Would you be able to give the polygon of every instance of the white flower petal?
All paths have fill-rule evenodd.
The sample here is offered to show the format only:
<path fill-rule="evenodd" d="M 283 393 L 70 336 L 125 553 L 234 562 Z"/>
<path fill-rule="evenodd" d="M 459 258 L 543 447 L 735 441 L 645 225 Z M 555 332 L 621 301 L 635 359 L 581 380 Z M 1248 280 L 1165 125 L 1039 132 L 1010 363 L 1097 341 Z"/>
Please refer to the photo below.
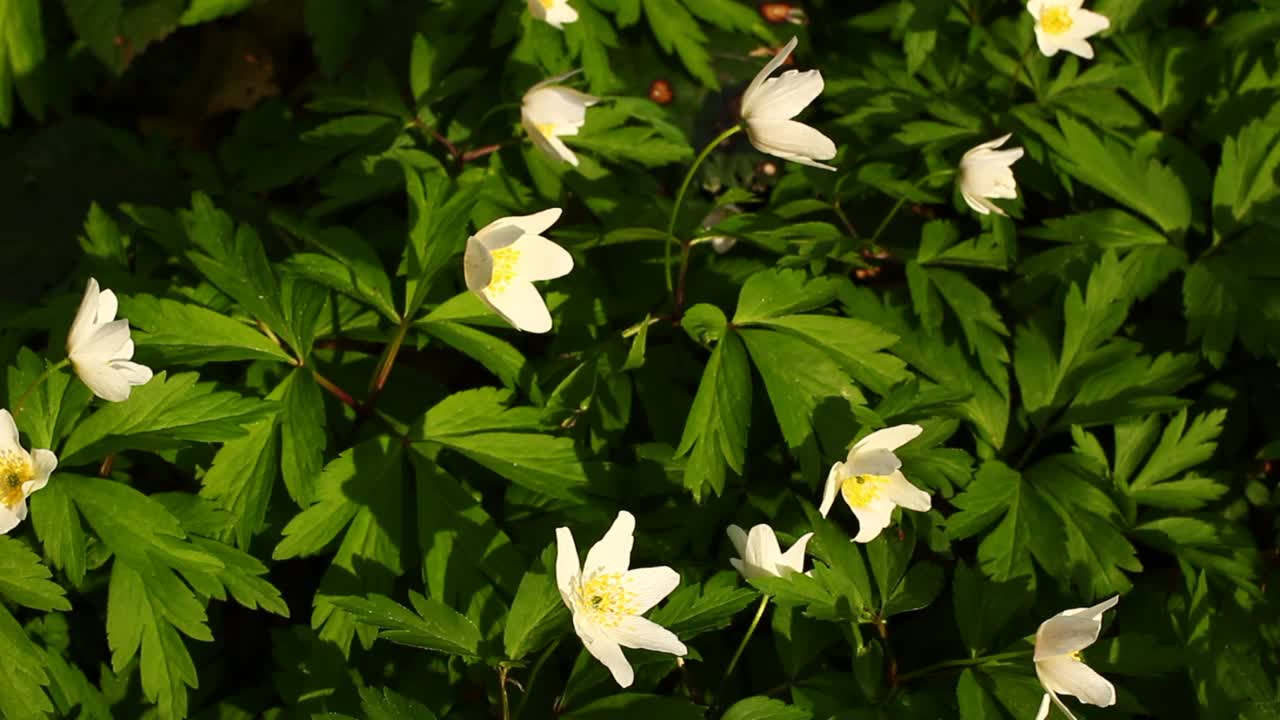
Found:
<path fill-rule="evenodd" d="M 27 506 L 25 500 L 21 500 L 12 508 L 7 507 L 2 503 L 0 503 L 0 535 L 6 534 L 22 522 L 27 517 Z"/>
<path fill-rule="evenodd" d="M 994 149 L 1000 147 L 1012 137 L 1012 133 L 1008 133 L 995 139 L 978 145 L 966 152 L 963 157 L 967 159 Z"/>
<path fill-rule="evenodd" d="M 1084 59 L 1089 60 L 1094 58 L 1094 50 L 1088 41 L 1083 39 L 1073 39 L 1060 44 L 1061 49 L 1076 55 Z"/>
<path fill-rule="evenodd" d="M 579 16 L 575 9 L 566 3 L 562 2 L 555 5 L 547 11 L 545 20 L 554 27 L 558 29 L 563 29 L 563 25 L 572 23 L 578 20 Z"/>
<path fill-rule="evenodd" d="M 774 569 L 781 556 L 781 551 L 775 533 L 771 527 L 766 524 L 758 524 L 752 528 L 748 536 L 747 551 L 743 558 L 748 564 L 774 574 Z"/>
<path fill-rule="evenodd" d="M 583 576 L 588 579 L 599 574 L 608 573 L 626 573 L 630 564 L 630 556 L 634 540 L 635 517 L 627 511 L 620 511 L 608 531 L 589 551 L 583 567 Z"/>
<path fill-rule="evenodd" d="M 682 656 L 687 655 L 687 647 L 669 630 L 643 617 L 633 616 L 622 619 L 617 627 L 608 630 L 609 634 L 623 647 L 648 650 Z"/>
<path fill-rule="evenodd" d="M 556 528 L 557 547 L 556 566 L 556 582 L 563 601 L 570 610 L 574 610 L 573 597 L 578 587 L 581 571 L 580 562 L 571 529 L 565 527 Z"/>
<path fill-rule="evenodd" d="M 747 540 L 747 534 L 739 526 L 731 524 L 726 529 L 726 533 L 730 539 L 734 547 L 739 558 L 745 557 L 745 551 Z"/>
<path fill-rule="evenodd" d="M 855 444 L 853 450 L 858 451 L 865 449 L 881 449 L 894 451 L 920 435 L 923 431 L 923 427 L 913 424 L 901 424 L 872 432 Z"/>
<path fill-rule="evenodd" d="M 987 200 L 974 196 L 962 191 L 963 198 L 970 208 L 982 215 L 987 215 L 993 212 L 1002 215 L 1006 215 L 1005 211 Z"/>
<path fill-rule="evenodd" d="M 84 295 L 69 330 L 66 345 L 69 354 L 84 343 L 94 326 L 101 294 L 97 280 L 89 277 Z"/>
<path fill-rule="evenodd" d="M 842 480 L 847 475 L 843 471 L 843 463 L 837 462 L 831 466 L 824 488 L 823 495 L 820 507 L 820 513 L 823 517 L 827 516 L 839 492 Z"/>
<path fill-rule="evenodd" d="M 756 569 L 752 568 L 739 559 L 737 558 L 731 558 L 729 561 L 732 567 L 738 571 L 744 578 L 750 579 L 759 575 Z"/>
<path fill-rule="evenodd" d="M 908 481 L 900 471 L 895 471 L 889 475 L 889 480 L 884 489 L 884 497 L 901 507 L 918 512 L 928 512 L 931 508 L 931 498 L 930 494 L 918 488 Z"/>
<path fill-rule="evenodd" d="M 780 576 L 786 572 L 802 572 L 803 568 L 805 552 L 808 543 L 815 533 L 810 532 L 799 537 L 790 549 L 783 553 L 777 564 Z"/>
<path fill-rule="evenodd" d="M 1084 649 L 1095 642 L 1101 629 L 1101 619 L 1104 612 L 1118 604 L 1118 595 L 1089 608 L 1075 608 L 1066 610 L 1044 621 L 1037 630 L 1035 645 L 1035 660 L 1049 657 L 1068 654 Z"/>
<path fill-rule="evenodd" d="M 111 367 L 131 386 L 144 385 L 152 379 L 153 375 L 153 371 L 147 366 L 127 360 L 119 360 L 111 363 Z"/>
<path fill-rule="evenodd" d="M 1114 685 L 1084 663 L 1068 656 L 1059 656 L 1036 661 L 1037 674 L 1046 688 L 1056 693 L 1071 695 L 1088 704 L 1104 707 L 1112 705 L 1117 701 Z"/>
<path fill-rule="evenodd" d="M 1063 611 L 1060 615 L 1067 616 L 1075 616 L 1088 618 L 1100 622 L 1103 615 L 1106 611 L 1112 609 L 1118 604 L 1119 596 L 1117 595 L 1092 606 L 1084 608 L 1074 608 Z"/>
<path fill-rule="evenodd" d="M 100 292 L 98 305 L 94 320 L 95 324 L 104 324 L 115 320 L 118 309 L 118 300 L 113 291 L 107 289 Z"/>
<path fill-rule="evenodd" d="M 617 683 L 624 688 L 629 687 L 634 682 L 634 672 L 623 653 L 620 645 L 602 629 L 581 615 L 575 614 L 573 618 L 575 630 L 588 652 L 608 668 Z"/>
<path fill-rule="evenodd" d="M 798 37 L 793 37 L 782 49 L 777 52 L 755 77 L 744 92 L 742 98 L 742 104 L 744 108 L 750 106 L 753 98 L 760 87 L 773 72 L 783 65 L 798 44 Z"/>
<path fill-rule="evenodd" d="M 527 281 L 537 281 L 554 279 L 568 274 L 574 267 L 573 257 L 569 252 L 559 245 L 541 236 L 528 234 L 516 241 L 511 247 L 519 253 L 515 266 L 515 271 L 519 277 Z"/>
<path fill-rule="evenodd" d="M 34 449 L 31 454 L 33 474 L 32 479 L 23 484 L 23 496 L 28 496 L 46 486 L 50 476 L 57 466 L 57 459 L 54 453 L 46 449 Z"/>
<path fill-rule="evenodd" d="M 1082 38 L 1086 38 L 1106 30 L 1110 27 L 1110 21 L 1106 16 L 1089 10 L 1079 9 L 1073 13 L 1073 25 L 1071 30 L 1072 34 L 1077 35 Z"/>
<path fill-rule="evenodd" d="M 1044 0 L 1028 0 L 1027 7 L 1028 12 L 1038 21 L 1043 9 Z"/>
<path fill-rule="evenodd" d="M 524 234 L 541 235 L 558 221 L 562 214 L 562 208 L 550 208 L 530 215 L 504 217 L 494 221 L 478 232 L 477 236 L 482 235 L 491 230 L 503 227 L 514 226 L 522 230 Z"/>
<path fill-rule="evenodd" d="M 561 140 L 553 135 L 551 136 L 543 136 L 543 140 L 545 144 L 544 151 L 548 152 L 553 157 L 569 163 L 572 167 L 577 167 L 580 162 L 574 152 Z"/>
<path fill-rule="evenodd" d="M 759 151 L 785 159 L 825 169 L 836 170 L 831 166 L 825 165 L 814 161 L 834 158 L 837 152 L 834 142 L 817 130 L 805 124 L 791 120 L 746 120 L 746 127 L 749 140 Z"/>
<path fill-rule="evenodd" d="M 123 375 L 115 371 L 106 360 L 99 358 L 90 358 L 83 361 L 72 360 L 72 367 L 85 385 L 99 398 L 112 402 L 122 402 L 128 399 L 130 392 L 130 385 Z"/>
<path fill-rule="evenodd" d="M 1034 30 L 1038 47 L 1042 54 L 1048 57 L 1053 57 L 1061 48 L 1058 43 L 1058 40 L 1053 36 L 1047 33 L 1038 25 Z"/>
<path fill-rule="evenodd" d="M 633 614 L 643 614 L 667 596 L 679 585 L 680 575 L 670 567 L 660 566 L 659 567 L 641 568 L 630 570 L 623 575 L 622 584 L 628 592 L 633 593 L 630 608 Z"/>
<path fill-rule="evenodd" d="M 868 543 L 877 537 L 891 522 L 892 513 L 895 506 L 891 501 L 877 498 L 864 507 L 851 507 L 859 523 L 859 531 L 852 540 L 861 543 Z"/>
<path fill-rule="evenodd" d="M 535 287 L 527 282 L 515 280 L 508 284 L 502 292 L 496 293 L 488 289 L 481 291 L 480 296 L 500 315 L 518 330 L 535 333 L 545 333 L 552 329 L 553 323 L 547 306 Z"/>
<path fill-rule="evenodd" d="M 1042 698 L 1035 720 L 1045 720 L 1048 716 L 1050 708 L 1051 700 L 1050 694 L 1046 692 Z"/>
<path fill-rule="evenodd" d="M 777 77 L 766 80 L 751 97 L 749 102 L 744 100 L 740 115 L 746 120 L 773 121 L 789 120 L 795 117 L 820 95 L 824 87 L 824 82 L 820 72 L 816 69 L 802 72 L 795 70 L 790 70 Z"/>
<path fill-rule="evenodd" d="M 7 409 L 0 409 L 0 453 L 13 452 L 21 452 L 25 455 L 25 450 L 20 443 L 19 431 L 13 417 Z"/>
<path fill-rule="evenodd" d="M 901 461 L 892 451 L 882 448 L 868 448 L 851 451 L 849 459 L 844 463 L 843 472 L 846 477 L 855 477 L 859 475 L 888 476 L 901 467 Z"/>

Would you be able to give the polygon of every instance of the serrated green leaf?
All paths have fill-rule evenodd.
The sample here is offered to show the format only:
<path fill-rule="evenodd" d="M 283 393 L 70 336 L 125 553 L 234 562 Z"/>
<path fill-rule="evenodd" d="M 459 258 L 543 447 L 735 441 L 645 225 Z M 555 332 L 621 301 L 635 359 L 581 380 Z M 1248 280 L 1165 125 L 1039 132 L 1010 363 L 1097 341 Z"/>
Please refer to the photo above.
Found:
<path fill-rule="evenodd" d="M 503 628 L 503 642 L 507 657 L 513 660 L 518 660 L 530 653 L 537 651 L 553 637 L 567 629 L 570 616 L 554 580 L 547 569 L 554 566 L 554 547 L 543 552 L 543 567 L 539 570 L 531 570 L 523 575 Z"/>
<path fill-rule="evenodd" d="M 247 435 L 226 442 L 217 452 L 202 481 L 200 495 L 232 515 L 234 519 L 234 533 L 236 546 L 247 549 L 253 537 L 262 528 L 278 472 L 280 451 L 275 418 L 265 418 L 246 426 Z"/>
<path fill-rule="evenodd" d="M 380 637 L 405 645 L 469 657 L 478 657 L 481 638 L 479 631 L 472 622 L 448 606 L 410 591 L 411 610 L 382 595 L 371 594 L 364 598 L 353 597 L 334 599 L 333 603 L 353 614 L 357 621 L 378 628 Z"/>
<path fill-rule="evenodd" d="M 717 494 L 724 493 L 726 466 L 741 474 L 743 470 L 751 400 L 751 382 L 746 350 L 737 333 L 727 333 L 716 346 L 705 369 L 686 422 L 676 456 L 689 455 L 685 465 L 684 485 L 699 499 L 707 487 Z"/>
<path fill-rule="evenodd" d="M 262 359 L 288 362 L 292 359 L 281 347 L 256 329 L 223 314 L 194 305 L 146 295 L 128 297 L 122 305 L 122 313 L 138 330 L 133 335 L 135 342 L 150 351 L 158 353 L 166 364 L 189 364 L 219 361 L 233 361 Z"/>
<path fill-rule="evenodd" d="M 63 588 L 50 580 L 51 574 L 34 553 L 17 541 L 0 535 L 0 594 L 13 603 L 42 610 L 61 610 L 66 611 L 71 609 Z"/>
<path fill-rule="evenodd" d="M 743 699 L 730 706 L 723 716 L 721 720 L 809 720 L 813 717 L 809 711 L 803 708 L 787 704 L 782 701 L 762 696 L 756 696 Z"/>

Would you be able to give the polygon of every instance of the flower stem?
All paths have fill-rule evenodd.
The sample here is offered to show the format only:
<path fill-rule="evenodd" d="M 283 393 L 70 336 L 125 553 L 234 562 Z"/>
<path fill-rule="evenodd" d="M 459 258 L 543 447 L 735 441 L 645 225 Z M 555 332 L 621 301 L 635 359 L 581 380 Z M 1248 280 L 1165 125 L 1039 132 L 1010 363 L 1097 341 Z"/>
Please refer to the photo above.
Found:
<path fill-rule="evenodd" d="M 671 240 L 684 244 L 675 235 L 675 227 L 685 196 L 694 176 L 701 165 L 714 149 L 735 134 L 742 130 L 742 125 L 735 124 L 710 141 L 697 156 L 683 180 L 675 199 L 668 225 L 667 234 Z M 667 292 L 674 292 L 674 288 L 671 270 L 671 243 L 667 242 L 664 249 L 664 268 Z"/>
<path fill-rule="evenodd" d="M 877 243 L 880 237 L 901 208 L 906 202 L 908 198 L 905 196 L 900 197 L 891 210 L 882 221 L 873 234 L 866 245 L 873 246 Z M 953 174 L 957 171 L 953 169 L 945 169 L 925 176 L 912 185 L 913 190 L 917 189 L 929 180 L 939 177 Z"/>
<path fill-rule="evenodd" d="M 762 595 L 755 616 L 732 657 L 724 673 L 717 692 L 717 701 L 738 662 L 762 618 L 769 601 L 769 595 Z"/>
<path fill-rule="evenodd" d="M 367 413 L 372 410 L 382 391 L 408 332 L 411 322 L 410 318 L 407 314 L 401 321 L 394 336 L 386 348 L 371 380 L 367 397 L 362 406 L 362 411 Z"/>
<path fill-rule="evenodd" d="M 898 684 L 904 684 L 913 680 L 933 674 L 939 671 L 983 665 L 988 663 L 1024 657 L 1032 655 L 1032 651 L 1025 650 L 982 656 L 975 658 L 946 661 L 938 663 L 907 673 L 898 676 Z"/>
<path fill-rule="evenodd" d="M 508 665 L 499 665 L 498 674 L 501 704 L 501 716 L 502 720 L 511 720 L 508 694 L 507 689 L 507 681 Z"/>
<path fill-rule="evenodd" d="M 16 417 L 21 411 L 25 403 L 33 392 L 54 372 L 62 368 L 67 366 L 70 362 L 69 358 L 65 358 L 57 363 L 47 367 L 25 390 L 16 402 L 12 411 L 12 415 Z"/>
<path fill-rule="evenodd" d="M 1034 34 L 1021 56 L 1015 69 L 1015 71 L 1011 77 L 1008 92 L 1008 99 L 1011 103 L 1016 92 L 1017 82 L 1025 66 L 1026 62 L 1035 46 Z"/>

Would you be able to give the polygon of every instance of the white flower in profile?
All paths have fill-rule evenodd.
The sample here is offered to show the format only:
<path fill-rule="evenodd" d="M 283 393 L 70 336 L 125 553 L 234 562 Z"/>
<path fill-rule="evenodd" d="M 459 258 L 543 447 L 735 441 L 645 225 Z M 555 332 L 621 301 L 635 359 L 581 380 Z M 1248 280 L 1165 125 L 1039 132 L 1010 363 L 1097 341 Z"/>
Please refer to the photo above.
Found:
<path fill-rule="evenodd" d="M 530 88 L 522 98 L 521 118 L 522 124 L 530 138 L 539 149 L 556 159 L 565 161 L 576 167 L 579 163 L 577 157 L 560 138 L 566 136 L 574 136 L 585 123 L 586 109 L 598 103 L 600 99 L 580 91 L 554 84 L 580 72 L 576 70 L 541 81 Z"/>
<path fill-rule="evenodd" d="M 536 19 L 545 21 L 557 29 L 563 29 L 563 24 L 572 23 L 578 20 L 578 13 L 568 4 L 567 0 L 528 0 L 528 5 L 530 12 Z"/>
<path fill-rule="evenodd" d="M 731 558 L 730 563 L 747 579 L 766 576 L 783 577 L 792 572 L 802 572 L 803 568 L 805 548 L 813 533 L 806 533 L 798 539 L 787 552 L 782 552 L 774 530 L 768 524 L 757 524 L 748 533 L 738 526 L 730 525 L 726 531 L 740 558 Z"/>
<path fill-rule="evenodd" d="M 1034 662 L 1037 675 L 1046 691 L 1035 720 L 1043 720 L 1048 716 L 1050 703 L 1056 704 L 1068 718 L 1075 719 L 1060 698 L 1060 694 L 1075 696 L 1085 703 L 1102 707 L 1113 705 L 1116 701 L 1116 692 L 1113 685 L 1081 660 L 1080 652 L 1094 643 L 1100 632 L 1102 614 L 1119 603 L 1117 595 L 1092 607 L 1068 609 L 1044 621 L 1037 630 L 1035 641 Z"/>
<path fill-rule="evenodd" d="M 532 215 L 501 218 L 489 224 L 468 239 L 464 257 L 464 273 L 468 289 L 475 293 L 510 324 L 519 330 L 543 334 L 552 328 L 552 319 L 545 303 L 532 282 L 560 277 L 570 272 L 574 265 L 572 256 L 560 246 L 540 235 L 558 220 L 562 212 L 560 208 L 552 208 Z"/>
<path fill-rule="evenodd" d="M 1093 59 L 1094 53 L 1088 38 L 1110 27 L 1109 19 L 1098 13 L 1083 9 L 1083 0 L 1028 0 L 1027 9 L 1035 19 L 1035 34 L 1040 51 L 1046 56 L 1053 56 L 1061 49 L 1086 59 Z"/>
<path fill-rule="evenodd" d="M 568 527 L 557 528 L 556 580 L 563 601 L 571 612 L 575 630 L 589 652 L 607 667 L 621 687 L 630 687 L 634 678 L 632 667 L 622 652 L 622 647 L 651 650 L 684 657 L 688 650 L 672 632 L 640 616 L 671 592 L 679 584 L 679 576 L 671 567 L 629 569 L 635 520 L 629 512 L 621 511 L 604 537 L 587 552 L 585 564 L 581 565 L 572 533 Z"/>
<path fill-rule="evenodd" d="M 131 392 L 131 387 L 147 383 L 152 377 L 152 369 L 132 361 L 134 348 L 127 319 L 115 319 L 119 303 L 111 290 L 100 290 L 96 279 L 90 278 L 83 298 L 69 331 L 66 346 L 69 360 L 75 372 L 96 396 L 105 400 L 116 402 L 127 400 Z"/>
<path fill-rule="evenodd" d="M 48 449 L 33 449 L 30 454 L 20 445 L 19 432 L 13 417 L 7 409 L 0 409 L 0 534 L 6 534 L 26 518 L 28 510 L 26 500 L 31 494 L 45 487 L 51 473 L 57 466 L 56 456 Z"/>
<path fill-rule="evenodd" d="M 768 77 L 783 64 L 797 45 L 798 39 L 794 38 L 768 62 L 743 93 L 740 114 L 750 141 L 759 151 L 784 159 L 815 167 L 832 170 L 836 168 L 816 161 L 834 158 L 837 152 L 834 142 L 814 128 L 792 119 L 813 101 L 823 91 L 824 83 L 820 72 L 816 69 L 803 72 L 790 70 L 775 78 Z"/>
<path fill-rule="evenodd" d="M 830 470 L 824 490 L 820 511 L 824 518 L 829 513 L 838 492 L 858 518 L 859 530 L 853 541 L 868 543 L 890 524 L 893 509 L 899 506 L 912 510 L 924 512 L 931 508 L 931 496 L 911 484 L 900 471 L 901 462 L 893 451 L 918 436 L 922 431 L 921 426 L 905 424 L 875 431 L 856 443 L 849 452 L 846 461 L 835 463 Z"/>
<path fill-rule="evenodd" d="M 1007 134 L 999 138 L 979 145 L 966 152 L 960 163 L 959 174 L 959 184 L 963 198 L 973 210 L 984 216 L 993 212 L 1003 216 L 1006 212 L 988 198 L 1013 199 L 1017 197 L 1016 182 L 1011 169 L 1012 164 L 1024 156 L 1024 150 L 1020 147 L 997 151 L 1012 135 Z"/>

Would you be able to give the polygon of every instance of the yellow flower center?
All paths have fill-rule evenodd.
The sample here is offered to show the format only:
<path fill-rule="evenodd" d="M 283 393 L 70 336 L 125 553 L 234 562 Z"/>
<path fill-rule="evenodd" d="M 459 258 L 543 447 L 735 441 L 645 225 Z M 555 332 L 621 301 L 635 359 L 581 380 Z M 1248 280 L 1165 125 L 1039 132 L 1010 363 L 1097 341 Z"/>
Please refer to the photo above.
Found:
<path fill-rule="evenodd" d="M 552 137 L 556 128 L 556 124 L 548 122 L 546 123 L 538 123 L 534 125 L 537 131 L 545 137 Z"/>
<path fill-rule="evenodd" d="M 555 4 L 555 0 L 540 0 L 540 3 L 544 9 L 551 9 Z"/>
<path fill-rule="evenodd" d="M 1045 32 L 1051 35 L 1060 35 L 1070 30 L 1074 23 L 1070 13 L 1066 6 L 1058 5 L 1044 9 L 1040 18 L 1040 25 Z"/>
<path fill-rule="evenodd" d="M 491 251 L 492 265 L 492 270 L 489 283 L 486 288 L 491 294 L 496 295 L 502 294 L 516 276 L 516 267 L 520 252 L 512 246 L 508 246 Z"/>
<path fill-rule="evenodd" d="M 34 472 L 29 459 L 21 453 L 13 451 L 0 452 L 0 502 L 11 509 L 24 499 L 22 485 L 32 478 Z"/>
<path fill-rule="evenodd" d="M 889 480 L 889 476 L 883 476 L 864 474 L 846 479 L 842 484 L 841 491 L 847 503 L 852 507 L 865 507 L 879 497 Z"/>
<path fill-rule="evenodd" d="M 580 587 L 577 600 L 577 612 L 584 613 L 599 626 L 609 628 L 616 627 L 624 617 L 635 615 L 633 603 L 636 596 L 622 585 L 622 573 L 606 573 L 594 577 Z"/>
<path fill-rule="evenodd" d="M 1076 651 L 1069 654 L 1070 658 L 1078 662 L 1083 662 L 1081 655 L 1081 651 Z"/>

